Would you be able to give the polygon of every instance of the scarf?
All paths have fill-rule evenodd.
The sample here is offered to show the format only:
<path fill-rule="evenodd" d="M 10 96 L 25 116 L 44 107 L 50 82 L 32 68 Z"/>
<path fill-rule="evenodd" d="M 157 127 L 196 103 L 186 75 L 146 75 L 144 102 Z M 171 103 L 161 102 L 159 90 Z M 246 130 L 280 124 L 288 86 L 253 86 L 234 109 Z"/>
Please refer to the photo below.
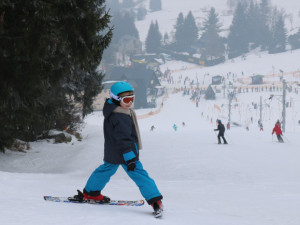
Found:
<path fill-rule="evenodd" d="M 131 116 L 132 119 L 136 130 L 138 141 L 138 147 L 140 151 L 142 148 L 142 144 L 141 139 L 140 132 L 137 120 L 137 118 L 136 114 L 134 110 L 130 108 L 129 110 L 123 109 L 123 108 L 119 106 L 117 107 L 112 111 L 115 113 L 121 113 Z"/>

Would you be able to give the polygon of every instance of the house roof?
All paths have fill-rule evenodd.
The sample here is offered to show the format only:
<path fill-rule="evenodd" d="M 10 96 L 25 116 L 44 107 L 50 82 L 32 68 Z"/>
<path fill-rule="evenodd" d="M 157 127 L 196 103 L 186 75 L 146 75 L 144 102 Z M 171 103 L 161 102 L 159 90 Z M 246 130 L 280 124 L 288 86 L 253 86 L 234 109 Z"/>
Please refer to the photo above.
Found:
<path fill-rule="evenodd" d="M 219 75 L 215 75 L 217 76 L 213 76 L 213 78 L 223 78 L 223 76 Z"/>

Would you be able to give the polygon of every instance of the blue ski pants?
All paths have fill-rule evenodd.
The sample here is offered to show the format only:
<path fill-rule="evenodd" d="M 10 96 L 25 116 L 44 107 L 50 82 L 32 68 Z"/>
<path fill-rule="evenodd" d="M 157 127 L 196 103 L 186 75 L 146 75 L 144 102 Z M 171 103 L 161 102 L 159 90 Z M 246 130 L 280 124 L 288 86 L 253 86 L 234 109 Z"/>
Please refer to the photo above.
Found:
<path fill-rule="evenodd" d="M 148 200 L 161 196 L 161 195 L 153 179 L 150 177 L 140 161 L 136 161 L 136 169 L 133 171 L 127 171 L 127 167 L 125 164 L 121 164 L 121 165 L 131 179 L 135 182 L 139 189 L 143 197 Z M 99 191 L 103 190 L 105 186 L 109 181 L 111 177 L 115 174 L 120 165 L 116 164 L 112 164 L 105 162 L 101 165 L 100 165 L 90 176 L 85 187 L 85 191 Z"/>

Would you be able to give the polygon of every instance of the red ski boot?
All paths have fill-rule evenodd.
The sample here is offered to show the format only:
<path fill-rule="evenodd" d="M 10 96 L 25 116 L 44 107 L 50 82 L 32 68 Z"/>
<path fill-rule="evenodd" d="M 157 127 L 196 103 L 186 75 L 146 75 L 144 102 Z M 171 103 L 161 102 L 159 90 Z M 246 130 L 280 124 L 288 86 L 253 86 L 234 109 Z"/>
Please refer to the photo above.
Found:
<path fill-rule="evenodd" d="M 162 216 L 163 209 L 163 205 L 160 199 L 159 201 L 155 202 L 152 204 L 150 205 L 153 207 L 154 211 L 153 213 L 154 217 L 155 217 L 157 218 Z"/>
<path fill-rule="evenodd" d="M 110 202 L 110 198 L 106 196 L 102 195 L 100 191 L 91 191 L 89 192 L 84 189 L 83 192 L 83 200 L 89 201 L 91 200 L 97 202 L 109 203 Z"/>

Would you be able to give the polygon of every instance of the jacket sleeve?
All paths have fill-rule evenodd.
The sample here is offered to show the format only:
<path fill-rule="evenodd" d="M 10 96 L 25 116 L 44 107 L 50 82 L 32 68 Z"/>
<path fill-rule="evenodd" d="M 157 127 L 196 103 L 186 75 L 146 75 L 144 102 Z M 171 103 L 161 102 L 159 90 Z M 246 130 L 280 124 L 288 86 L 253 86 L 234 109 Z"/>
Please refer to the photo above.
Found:
<path fill-rule="evenodd" d="M 128 115 L 122 114 L 118 116 L 119 118 L 115 123 L 113 135 L 114 135 L 114 140 L 116 140 L 116 144 L 117 148 L 121 153 L 122 154 L 125 161 L 131 160 L 132 159 L 136 157 L 135 145 L 135 141 L 132 135 L 133 123 L 132 119 Z"/>

